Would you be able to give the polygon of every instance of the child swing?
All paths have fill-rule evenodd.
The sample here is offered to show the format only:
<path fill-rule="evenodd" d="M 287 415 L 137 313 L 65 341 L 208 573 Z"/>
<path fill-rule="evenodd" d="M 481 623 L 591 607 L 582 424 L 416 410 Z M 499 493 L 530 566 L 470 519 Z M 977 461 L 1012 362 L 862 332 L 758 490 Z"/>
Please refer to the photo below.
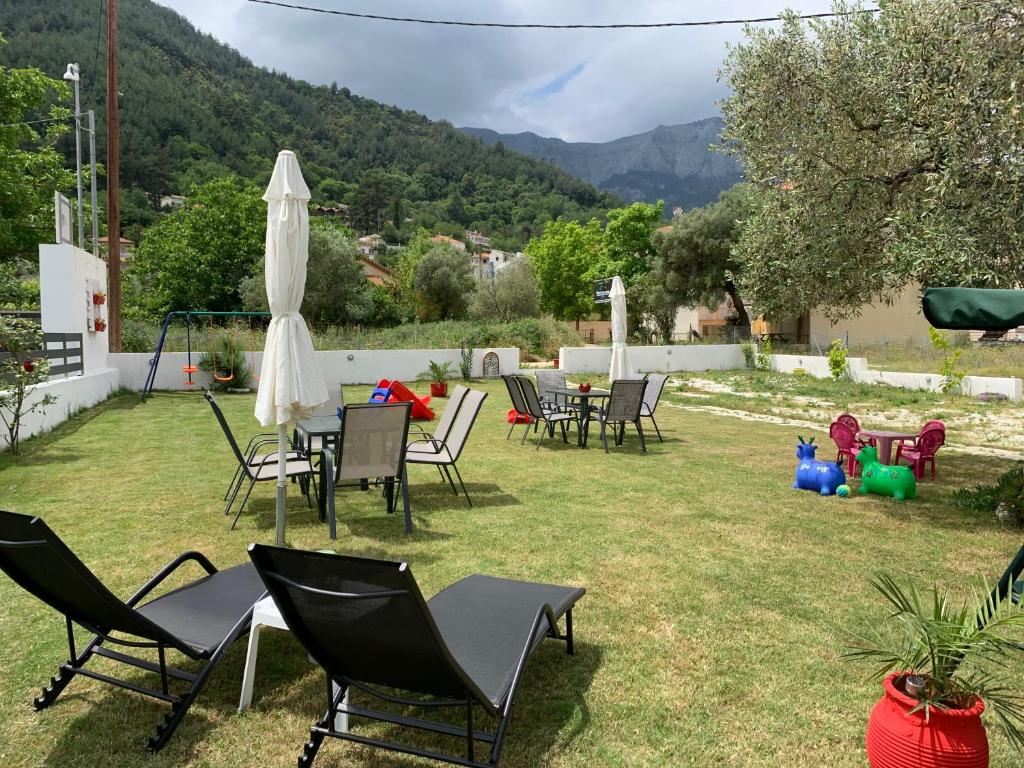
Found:
<path fill-rule="evenodd" d="M 198 368 L 192 363 L 191 352 L 191 324 L 189 319 L 186 315 L 185 325 L 186 323 L 187 345 L 187 352 L 188 356 L 186 365 L 182 367 L 183 372 L 187 375 L 187 379 L 184 383 L 188 386 L 194 386 L 194 382 L 192 376 L 197 372 Z"/>
<path fill-rule="evenodd" d="M 217 339 L 216 334 L 212 335 L 213 342 L 211 345 L 211 370 L 213 380 L 220 383 L 231 383 L 234 379 L 234 355 L 229 355 L 229 367 L 226 375 L 219 374 L 219 369 L 217 365 L 216 356 Z M 233 325 L 232 340 L 232 349 L 235 349 L 237 338 L 237 323 Z"/>

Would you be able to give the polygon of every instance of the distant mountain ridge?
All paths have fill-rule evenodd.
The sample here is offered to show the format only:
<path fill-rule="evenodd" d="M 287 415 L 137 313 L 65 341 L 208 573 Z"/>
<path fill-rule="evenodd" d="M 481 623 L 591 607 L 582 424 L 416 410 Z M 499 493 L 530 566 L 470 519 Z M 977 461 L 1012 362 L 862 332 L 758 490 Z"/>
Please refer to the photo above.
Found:
<path fill-rule="evenodd" d="M 724 123 L 720 117 L 711 117 L 690 123 L 658 127 L 650 131 L 605 142 L 569 142 L 556 138 L 541 137 L 531 132 L 504 134 L 488 129 L 465 127 L 458 129 L 490 145 L 500 143 L 509 149 L 549 161 L 572 174 L 628 201 L 665 199 L 668 212 L 677 205 L 687 209 L 714 201 L 722 190 L 729 188 L 741 179 L 740 167 L 732 157 L 711 150 L 711 145 L 719 143 Z"/>

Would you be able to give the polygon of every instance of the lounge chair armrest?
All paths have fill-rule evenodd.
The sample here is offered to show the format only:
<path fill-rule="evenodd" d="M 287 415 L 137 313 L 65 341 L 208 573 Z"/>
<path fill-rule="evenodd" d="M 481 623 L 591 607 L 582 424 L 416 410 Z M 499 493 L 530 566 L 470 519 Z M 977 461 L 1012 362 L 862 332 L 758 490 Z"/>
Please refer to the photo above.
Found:
<path fill-rule="evenodd" d="M 192 561 L 196 562 L 211 575 L 217 572 L 217 569 L 207 557 L 198 551 L 188 551 L 175 558 L 149 580 L 134 594 L 125 602 L 129 606 L 133 606 L 148 594 L 182 565 L 187 562 Z"/>
<path fill-rule="evenodd" d="M 252 449 L 255 442 L 270 439 L 276 439 L 277 437 L 276 433 L 260 433 L 250 438 L 245 451 L 248 454 Z"/>
<path fill-rule="evenodd" d="M 427 432 L 421 425 L 415 424 L 410 424 L 409 430 L 418 430 L 418 433 L 422 435 L 425 438 L 432 438 L 434 437 L 433 433 Z"/>

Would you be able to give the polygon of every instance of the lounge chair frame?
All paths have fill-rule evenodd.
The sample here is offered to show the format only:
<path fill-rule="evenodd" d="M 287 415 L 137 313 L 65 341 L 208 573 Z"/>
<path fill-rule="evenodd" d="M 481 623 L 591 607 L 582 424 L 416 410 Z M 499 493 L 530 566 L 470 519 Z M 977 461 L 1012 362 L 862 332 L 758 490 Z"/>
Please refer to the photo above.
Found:
<path fill-rule="evenodd" d="M 17 540 L 0 540 L 0 560 L 5 550 L 35 548 L 48 551 L 46 556 L 58 558 L 71 566 L 96 598 L 105 602 L 107 610 L 124 615 L 130 614 L 135 626 L 130 636 L 143 639 L 126 639 L 96 625 L 80 616 L 74 619 L 35 590 L 31 576 L 16 569 L 8 574 L 21 586 L 64 615 L 70 657 L 58 667 L 58 671 L 33 701 L 34 710 L 39 711 L 52 705 L 75 677 L 79 675 L 134 692 L 170 704 L 171 708 L 147 742 L 147 749 L 155 753 L 165 746 L 231 644 L 248 631 L 252 615 L 252 606 L 244 613 L 215 648 L 205 651 L 195 648 L 136 611 L 140 602 L 183 565 L 190 562 L 198 564 L 208 577 L 219 571 L 203 554 L 196 551 L 185 552 L 172 560 L 123 603 L 115 597 L 54 533 L 39 519 L 21 515 L 36 538 Z M 151 689 L 128 680 L 95 671 L 85 667 L 94 656 L 160 675 L 160 690 Z M 197 674 L 167 665 L 166 654 L 169 650 L 178 652 L 192 660 L 205 662 Z M 131 648 L 157 650 L 158 663 L 104 647 L 104 643 Z M 79 650 L 75 635 L 76 623 L 94 636 Z M 170 692 L 170 679 L 186 682 L 188 686 L 183 695 Z M 9 517 L 15 513 L 1 512 Z"/>
<path fill-rule="evenodd" d="M 327 705 L 325 712 L 312 726 L 297 763 L 300 768 L 310 768 L 324 740 L 329 737 L 473 768 L 492 768 L 497 765 L 511 714 L 512 705 L 529 657 L 544 637 L 566 642 L 567 655 L 574 655 L 572 610 L 583 591 L 571 602 L 565 613 L 565 631 L 558 632 L 558 618 L 550 605 L 540 605 L 514 669 L 509 689 L 500 705 L 495 705 L 459 667 L 434 623 L 429 620 L 430 612 L 406 564 L 394 564 L 409 587 L 352 593 L 327 590 L 298 583 L 276 571 L 267 553 L 277 548 L 253 544 L 249 548 L 249 552 L 297 639 L 308 649 L 316 647 L 318 640 L 297 612 L 286 590 L 290 589 L 337 601 L 383 600 L 402 597 L 411 599 L 427 620 L 432 639 L 449 666 L 465 683 L 464 695 L 457 697 L 406 698 L 381 691 L 375 687 L 326 670 L 324 691 Z M 466 746 L 465 756 L 388 740 L 368 737 L 335 729 L 335 718 L 339 714 L 402 726 L 415 730 L 463 738 Z M 385 702 L 405 707 L 436 709 L 462 709 L 466 714 L 463 728 L 446 722 L 344 703 L 350 687 Z M 481 709 L 497 722 L 493 730 L 481 730 L 476 725 L 475 709 Z M 486 756 L 477 757 L 477 743 L 487 744 Z M 546 622 L 548 631 L 537 639 Z"/>

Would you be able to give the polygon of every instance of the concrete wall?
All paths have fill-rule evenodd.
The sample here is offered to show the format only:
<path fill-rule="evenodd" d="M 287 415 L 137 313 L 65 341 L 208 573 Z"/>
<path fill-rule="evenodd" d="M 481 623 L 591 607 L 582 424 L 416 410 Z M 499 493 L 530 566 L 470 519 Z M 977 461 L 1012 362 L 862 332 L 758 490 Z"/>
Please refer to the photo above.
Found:
<path fill-rule="evenodd" d="M 39 402 L 47 393 L 56 396 L 58 401 L 47 406 L 45 412 L 36 411 L 23 417 L 20 432 L 20 440 L 52 429 L 66 420 L 79 411 L 97 404 L 108 398 L 118 387 L 118 370 L 108 368 L 104 370 L 68 378 L 59 378 L 33 387 L 27 395 L 27 405 Z M 0 437 L 0 451 L 9 448 L 5 431 Z"/>
<path fill-rule="evenodd" d="M 882 344 L 897 341 L 902 342 L 929 341 L 928 324 L 921 311 L 920 286 L 913 284 L 906 287 L 895 299 L 891 305 L 880 302 L 862 306 L 859 316 L 832 323 L 819 308 L 810 314 L 810 333 L 823 348 L 827 340 L 833 338 L 842 338 L 849 333 L 849 344 L 853 346 L 867 344 Z"/>
<path fill-rule="evenodd" d="M 83 333 L 84 372 L 99 372 L 107 369 L 108 335 L 106 331 L 94 331 L 90 322 L 94 311 L 101 313 L 103 320 L 107 318 L 107 303 L 98 308 L 93 304 L 91 292 L 86 290 L 88 284 L 107 294 L 106 263 L 87 252 L 70 245 L 43 244 L 39 246 L 40 280 L 40 301 L 43 331 L 55 333 Z"/>
<path fill-rule="evenodd" d="M 460 349 L 426 350 L 341 350 L 319 351 L 315 354 L 327 384 L 374 384 L 382 378 L 415 381 L 425 372 L 430 361 L 452 362 L 453 378 L 459 377 Z M 150 353 L 115 353 L 110 355 L 111 364 L 121 371 L 120 386 L 132 390 L 141 391 L 149 369 Z M 188 379 L 181 369 L 187 364 L 187 353 L 163 353 L 158 369 L 155 390 L 179 390 L 190 389 L 184 382 Z M 482 357 L 492 350 L 499 356 L 500 373 L 518 372 L 519 368 L 519 350 L 515 348 L 474 349 L 473 364 L 473 377 L 482 376 Z M 192 376 L 196 383 L 193 388 L 208 387 L 212 382 L 210 374 L 200 371 Z M 262 360 L 262 351 L 247 356 L 258 375 Z M 193 364 L 197 364 L 200 354 L 193 352 Z M 254 389 L 258 383 L 254 381 L 249 384 Z"/>
<path fill-rule="evenodd" d="M 636 373 L 738 369 L 745 367 L 740 345 L 711 345 L 693 344 L 688 345 L 654 346 L 630 346 L 628 352 L 630 365 Z M 589 373 L 607 375 L 610 369 L 611 347 L 594 348 L 562 347 L 560 351 L 560 368 L 569 374 Z"/>
<path fill-rule="evenodd" d="M 870 384 L 881 384 L 901 388 L 941 392 L 942 376 L 936 373 L 895 372 L 868 369 L 866 358 L 847 358 L 848 373 L 854 382 Z M 1011 377 L 992 377 L 966 376 L 963 381 L 962 390 L 964 395 L 975 397 L 983 393 L 995 393 L 1004 395 L 1012 401 L 1022 400 L 1022 379 Z M 802 368 L 808 375 L 818 378 L 827 378 L 831 376 L 826 357 L 810 355 L 771 355 L 771 369 L 791 374 L 796 368 Z"/>

